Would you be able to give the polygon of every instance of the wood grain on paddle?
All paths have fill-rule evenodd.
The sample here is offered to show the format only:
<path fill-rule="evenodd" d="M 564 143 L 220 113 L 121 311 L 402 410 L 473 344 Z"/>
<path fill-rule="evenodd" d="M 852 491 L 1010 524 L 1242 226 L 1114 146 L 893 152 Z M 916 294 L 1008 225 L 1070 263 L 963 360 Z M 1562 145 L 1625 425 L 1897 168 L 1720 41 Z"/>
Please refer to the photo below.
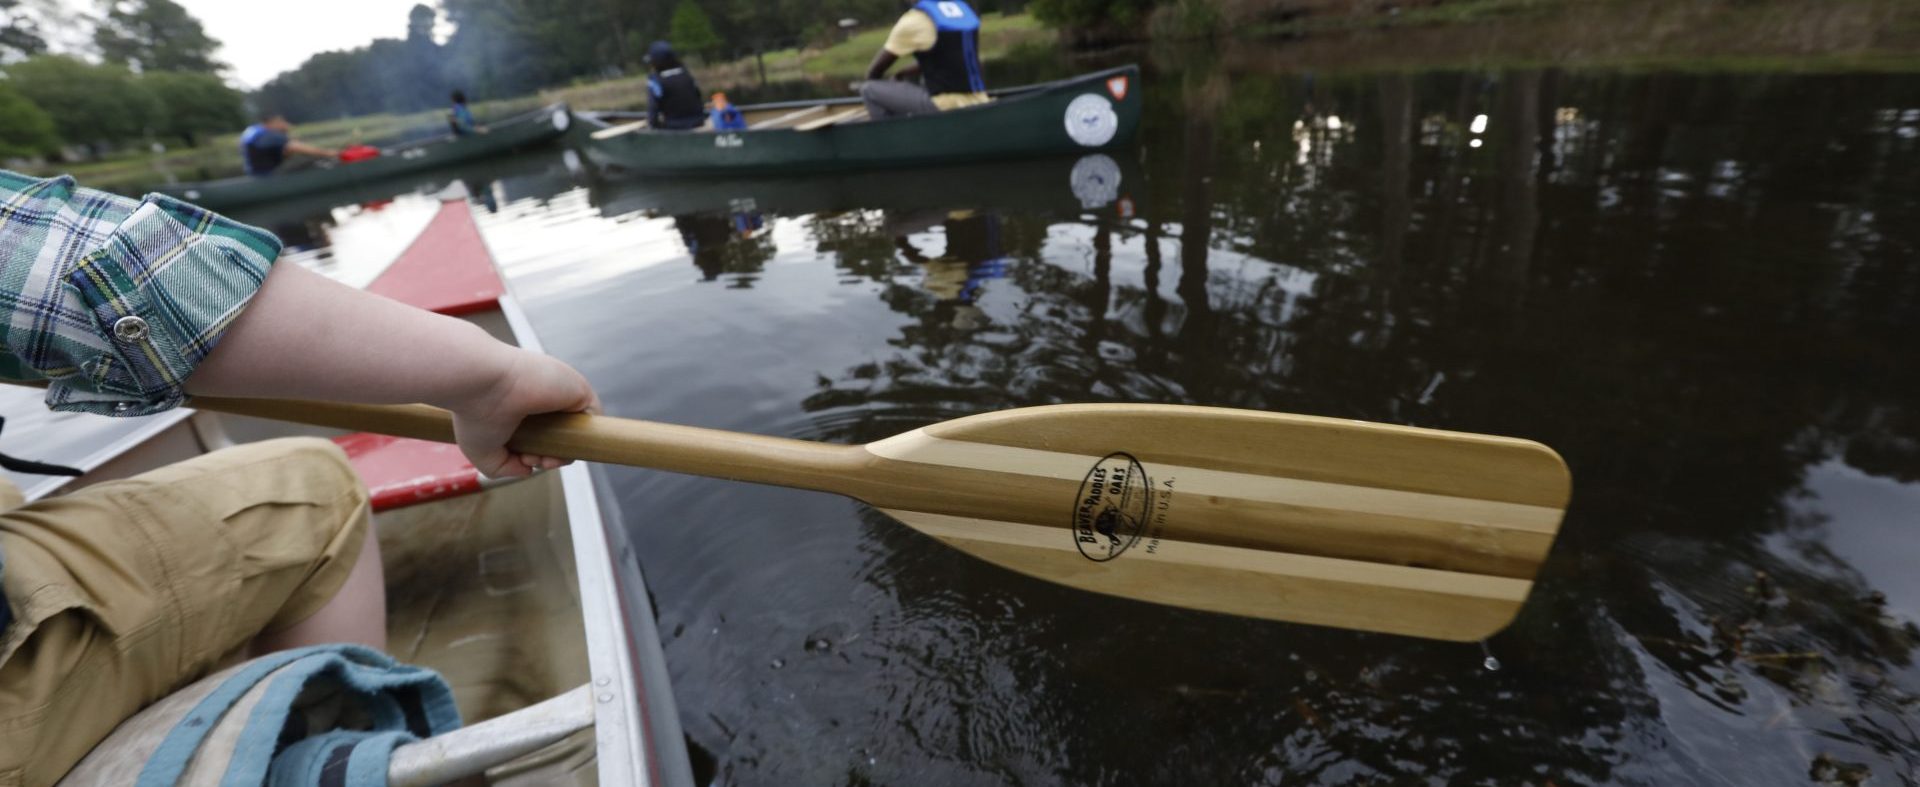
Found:
<path fill-rule="evenodd" d="M 511 443 L 519 451 L 832 492 L 860 499 L 951 546 L 1007 568 L 1072 587 L 1145 601 L 1261 618 L 1462 641 L 1484 639 L 1507 625 L 1519 611 L 1556 535 L 1570 492 L 1570 477 L 1559 457 L 1543 445 L 1523 440 L 1322 418 L 1214 408 L 1154 405 L 1062 405 L 1011 410 L 953 420 L 862 446 L 844 446 L 595 416 L 555 415 L 531 418 Z M 196 407 L 443 441 L 453 437 L 445 412 L 424 406 L 378 407 L 256 400 L 195 400 Z"/>

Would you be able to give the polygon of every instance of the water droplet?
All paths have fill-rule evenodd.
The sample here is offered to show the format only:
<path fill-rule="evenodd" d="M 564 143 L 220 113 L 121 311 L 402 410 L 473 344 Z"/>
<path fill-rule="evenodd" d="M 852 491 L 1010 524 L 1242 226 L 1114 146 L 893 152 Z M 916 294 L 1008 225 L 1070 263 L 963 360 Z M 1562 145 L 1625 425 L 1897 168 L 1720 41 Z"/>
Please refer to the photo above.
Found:
<path fill-rule="evenodd" d="M 1502 665 L 1500 661 L 1495 656 L 1487 655 L 1483 661 L 1483 665 L 1484 669 L 1491 672 L 1500 670 Z"/>
<path fill-rule="evenodd" d="M 776 658 L 771 661 L 770 666 L 774 669 L 780 669 L 784 667 L 785 663 L 784 659 Z"/>
<path fill-rule="evenodd" d="M 832 642 L 828 639 L 823 637 L 808 639 L 805 648 L 808 652 L 825 652 L 831 650 L 832 646 Z"/>

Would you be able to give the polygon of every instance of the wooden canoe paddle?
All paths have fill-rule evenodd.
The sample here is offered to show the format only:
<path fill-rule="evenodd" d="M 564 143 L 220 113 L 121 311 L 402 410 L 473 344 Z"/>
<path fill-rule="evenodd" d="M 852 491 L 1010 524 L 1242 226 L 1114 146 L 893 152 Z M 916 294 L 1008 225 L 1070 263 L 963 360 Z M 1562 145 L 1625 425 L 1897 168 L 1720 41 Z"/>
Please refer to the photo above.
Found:
<path fill-rule="evenodd" d="M 1557 453 L 1531 441 L 1325 418 L 1189 406 L 1111 404 L 1032 407 L 958 418 L 864 445 L 838 445 L 589 415 L 546 415 L 529 418 L 510 443 L 516 451 L 830 492 L 859 499 L 942 542 L 995 564 L 1070 587 L 1162 604 L 1252 617 L 1458 641 L 1487 639 L 1515 618 L 1556 535 L 1570 494 L 1570 475 Z M 454 438 L 448 412 L 423 405 L 377 406 L 201 397 L 191 406 L 228 413 L 446 442 Z"/>

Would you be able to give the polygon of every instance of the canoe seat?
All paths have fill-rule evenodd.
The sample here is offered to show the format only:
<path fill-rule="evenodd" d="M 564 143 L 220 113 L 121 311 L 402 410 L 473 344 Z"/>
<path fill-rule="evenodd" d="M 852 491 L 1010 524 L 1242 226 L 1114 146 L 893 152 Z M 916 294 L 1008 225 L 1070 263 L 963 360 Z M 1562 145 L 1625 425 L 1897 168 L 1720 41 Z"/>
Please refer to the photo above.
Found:
<path fill-rule="evenodd" d="M 355 433 L 332 438 L 343 449 L 370 492 L 373 511 L 379 512 L 468 494 L 481 488 L 481 476 L 455 445 L 366 433 Z"/>
<path fill-rule="evenodd" d="M 826 117 L 814 120 L 794 126 L 797 131 L 810 131 L 828 127 L 839 123 L 855 122 L 866 119 L 866 110 L 863 106 L 848 110 Z"/>
<path fill-rule="evenodd" d="M 826 111 L 827 105 L 822 104 L 793 111 L 765 120 L 752 124 L 749 130 L 762 130 L 774 128 L 793 123 L 803 118 Z"/>

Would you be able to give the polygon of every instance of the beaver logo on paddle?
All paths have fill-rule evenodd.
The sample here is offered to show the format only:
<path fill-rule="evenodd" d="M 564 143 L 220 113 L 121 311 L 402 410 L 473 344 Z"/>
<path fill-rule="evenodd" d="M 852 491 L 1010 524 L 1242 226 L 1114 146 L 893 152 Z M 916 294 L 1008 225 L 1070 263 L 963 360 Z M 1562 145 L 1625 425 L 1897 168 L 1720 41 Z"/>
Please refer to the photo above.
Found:
<path fill-rule="evenodd" d="M 1152 508 L 1153 487 L 1140 463 L 1132 455 L 1117 451 L 1101 459 L 1088 473 L 1081 485 L 1072 516 L 1072 533 L 1078 550 L 1091 561 L 1102 562 L 1112 560 L 1135 545 L 1142 536 Z"/>

